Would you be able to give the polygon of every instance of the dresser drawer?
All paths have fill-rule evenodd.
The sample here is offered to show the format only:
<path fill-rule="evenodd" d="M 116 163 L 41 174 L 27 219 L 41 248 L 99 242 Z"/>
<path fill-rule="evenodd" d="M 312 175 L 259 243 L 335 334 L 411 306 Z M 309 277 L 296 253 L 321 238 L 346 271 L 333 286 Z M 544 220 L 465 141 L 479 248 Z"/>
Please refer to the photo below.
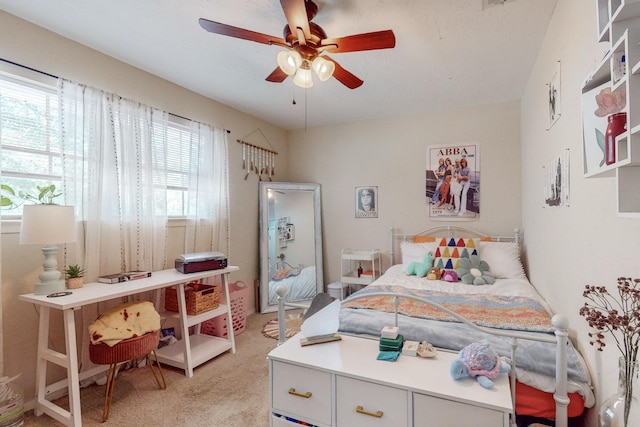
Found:
<path fill-rule="evenodd" d="M 336 381 L 337 427 L 344 427 L 361 426 L 392 427 L 408 426 L 408 391 L 355 379 L 337 376 Z"/>
<path fill-rule="evenodd" d="M 507 426 L 508 424 L 505 413 L 492 409 L 434 397 L 420 394 L 414 393 L 413 397 L 414 401 L 414 427 L 458 427 L 463 426 L 486 427 L 492 427 Z"/>
<path fill-rule="evenodd" d="M 272 407 L 277 411 L 283 411 L 294 415 L 298 418 L 314 423 L 330 425 L 332 414 L 331 374 L 290 364 L 273 361 L 272 366 L 272 376 L 273 380 L 272 391 Z"/>

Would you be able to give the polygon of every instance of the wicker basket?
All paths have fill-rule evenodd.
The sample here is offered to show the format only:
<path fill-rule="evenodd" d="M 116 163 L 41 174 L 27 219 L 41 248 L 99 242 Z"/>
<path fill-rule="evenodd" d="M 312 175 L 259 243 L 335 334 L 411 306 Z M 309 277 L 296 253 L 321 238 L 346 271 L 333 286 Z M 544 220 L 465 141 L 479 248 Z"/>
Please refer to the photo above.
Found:
<path fill-rule="evenodd" d="M 196 283 L 185 284 L 185 296 L 187 312 L 188 315 L 194 315 L 215 309 L 219 307 L 219 291 L 218 287 Z M 177 287 L 173 286 L 165 289 L 165 309 L 168 311 L 178 312 Z"/>

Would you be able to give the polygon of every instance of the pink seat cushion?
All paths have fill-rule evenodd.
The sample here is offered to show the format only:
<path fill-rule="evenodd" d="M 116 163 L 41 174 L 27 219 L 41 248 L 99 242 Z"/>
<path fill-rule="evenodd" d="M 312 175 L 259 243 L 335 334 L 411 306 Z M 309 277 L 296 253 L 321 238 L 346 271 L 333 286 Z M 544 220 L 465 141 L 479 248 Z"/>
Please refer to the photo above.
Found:
<path fill-rule="evenodd" d="M 159 331 L 152 331 L 143 335 L 123 340 L 111 347 L 103 343 L 89 345 L 89 350 L 90 360 L 96 364 L 111 364 L 125 362 L 145 355 L 157 348 L 159 341 Z"/>

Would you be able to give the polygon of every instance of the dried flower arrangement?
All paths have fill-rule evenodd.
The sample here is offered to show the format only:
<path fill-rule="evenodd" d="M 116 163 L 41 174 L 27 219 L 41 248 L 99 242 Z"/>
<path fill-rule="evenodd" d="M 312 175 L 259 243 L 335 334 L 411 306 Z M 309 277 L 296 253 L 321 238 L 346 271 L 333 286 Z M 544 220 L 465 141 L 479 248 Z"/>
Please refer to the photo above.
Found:
<path fill-rule="evenodd" d="M 637 368 L 637 359 L 640 340 L 640 288 L 639 290 L 640 279 L 620 277 L 617 281 L 617 296 L 612 294 L 603 286 L 586 285 L 583 295 L 588 301 L 581 307 L 579 313 L 584 316 L 589 326 L 595 330 L 589 333 L 590 344 L 596 346 L 600 352 L 606 347 L 605 338 L 606 331 L 614 339 L 624 362 L 621 366 L 622 372 L 620 372 L 621 380 L 619 386 L 623 388 L 625 409 L 624 418 L 624 425 L 627 425 L 633 392 L 633 377 L 638 375 Z"/>

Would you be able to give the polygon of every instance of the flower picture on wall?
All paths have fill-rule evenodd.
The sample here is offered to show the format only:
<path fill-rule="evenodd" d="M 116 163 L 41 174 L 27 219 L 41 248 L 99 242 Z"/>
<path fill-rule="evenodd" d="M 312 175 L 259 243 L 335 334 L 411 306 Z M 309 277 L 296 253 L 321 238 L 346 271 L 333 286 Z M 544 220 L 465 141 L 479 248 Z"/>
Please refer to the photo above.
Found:
<path fill-rule="evenodd" d="M 480 193 L 479 146 L 476 142 L 456 145 L 428 146 L 427 151 L 427 157 L 425 191 L 428 216 L 435 220 L 462 221 L 478 220 L 480 213 Z"/>
<path fill-rule="evenodd" d="M 356 187 L 355 196 L 355 218 L 378 218 L 377 206 L 378 200 L 377 196 L 378 190 L 377 186 L 371 186 L 367 187 Z"/>

